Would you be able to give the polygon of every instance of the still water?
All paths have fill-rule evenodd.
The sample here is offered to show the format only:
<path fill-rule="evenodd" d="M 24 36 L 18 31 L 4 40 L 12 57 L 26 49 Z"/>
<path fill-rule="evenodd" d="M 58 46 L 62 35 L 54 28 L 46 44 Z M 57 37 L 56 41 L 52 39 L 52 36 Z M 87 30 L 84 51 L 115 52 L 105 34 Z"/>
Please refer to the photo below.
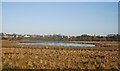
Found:
<path fill-rule="evenodd" d="M 32 45 L 39 45 L 52 46 L 78 46 L 91 47 L 96 46 L 93 44 L 81 44 L 69 43 L 57 42 L 38 42 L 40 43 L 36 42 L 38 43 L 19 43 L 19 44 Z"/>

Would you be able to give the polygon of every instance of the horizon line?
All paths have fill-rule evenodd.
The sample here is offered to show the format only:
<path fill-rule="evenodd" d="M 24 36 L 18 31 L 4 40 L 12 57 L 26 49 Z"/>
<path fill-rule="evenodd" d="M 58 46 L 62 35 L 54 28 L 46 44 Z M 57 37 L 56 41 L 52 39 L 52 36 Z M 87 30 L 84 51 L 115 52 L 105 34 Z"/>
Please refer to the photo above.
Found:
<path fill-rule="evenodd" d="M 34 34 L 28 33 L 10 33 L 2 32 L 0 33 L 9 34 L 19 34 L 24 35 L 22 34 L 27 35 L 60 35 L 73 36 L 77 36 L 84 35 L 97 36 L 103 36 L 112 35 L 110 34 L 115 35 L 116 35 L 120 33 L 114 33 L 102 34 L 95 34 L 83 33 L 76 35 L 64 34 L 59 33 L 47 34 L 36 34 L 32 33 Z"/>

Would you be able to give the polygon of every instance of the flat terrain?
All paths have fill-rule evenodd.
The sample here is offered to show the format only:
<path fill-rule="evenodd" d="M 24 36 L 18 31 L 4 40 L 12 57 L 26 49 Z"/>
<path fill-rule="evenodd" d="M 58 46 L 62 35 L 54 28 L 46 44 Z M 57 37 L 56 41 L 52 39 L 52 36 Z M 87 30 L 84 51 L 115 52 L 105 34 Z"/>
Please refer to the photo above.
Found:
<path fill-rule="evenodd" d="M 115 69 L 119 70 L 120 63 L 119 52 L 118 43 L 108 42 L 104 42 L 104 44 L 103 44 L 99 42 L 99 44 L 104 45 L 108 45 L 109 43 L 109 47 L 102 47 L 98 46 L 94 47 L 72 47 L 54 46 L 40 46 L 22 45 L 18 45 L 16 41 L 7 41 L 3 40 L 2 43 L 2 60 L 3 66 L 2 64 L 3 69 L 10 69 L 8 68 L 17 69 Z M 73 43 L 78 43 L 77 41 Z M 92 41 L 91 43 L 93 43 Z"/>

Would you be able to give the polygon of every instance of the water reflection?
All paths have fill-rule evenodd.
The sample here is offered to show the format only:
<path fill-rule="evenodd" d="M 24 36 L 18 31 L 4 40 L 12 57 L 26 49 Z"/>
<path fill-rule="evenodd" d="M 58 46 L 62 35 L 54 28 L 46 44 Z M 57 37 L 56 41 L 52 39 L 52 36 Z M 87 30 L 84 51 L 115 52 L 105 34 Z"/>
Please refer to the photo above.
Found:
<path fill-rule="evenodd" d="M 69 43 L 57 42 L 40 42 L 38 43 L 19 43 L 19 44 L 32 45 L 39 45 L 52 46 L 81 46 L 88 47 L 86 46 L 90 47 L 91 45 L 91 47 L 96 45 L 92 44 L 81 44 Z"/>

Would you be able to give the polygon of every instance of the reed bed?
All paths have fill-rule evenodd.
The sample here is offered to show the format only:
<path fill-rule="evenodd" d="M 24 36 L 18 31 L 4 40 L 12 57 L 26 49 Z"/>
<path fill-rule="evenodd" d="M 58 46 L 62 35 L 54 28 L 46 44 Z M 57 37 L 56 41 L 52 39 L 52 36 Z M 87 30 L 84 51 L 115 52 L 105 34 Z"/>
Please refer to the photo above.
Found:
<path fill-rule="evenodd" d="M 3 41 L 2 46 L 3 46 L 2 51 L 2 63 L 3 69 L 114 69 L 119 70 L 120 61 L 119 54 L 119 48 L 117 47 L 72 47 L 54 46 L 36 46 L 24 45 L 20 45 L 16 44 L 16 42 Z"/>

